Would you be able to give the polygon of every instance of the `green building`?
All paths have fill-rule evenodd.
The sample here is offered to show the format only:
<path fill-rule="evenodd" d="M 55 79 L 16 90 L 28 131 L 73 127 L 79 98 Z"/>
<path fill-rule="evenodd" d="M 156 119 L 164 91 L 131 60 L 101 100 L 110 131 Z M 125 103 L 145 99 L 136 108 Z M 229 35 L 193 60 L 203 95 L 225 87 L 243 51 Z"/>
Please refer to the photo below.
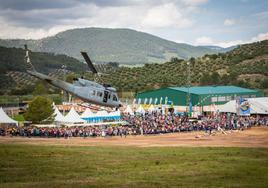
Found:
<path fill-rule="evenodd" d="M 183 87 L 174 87 L 162 88 L 154 90 L 142 92 L 136 95 L 136 101 L 140 101 L 142 105 L 143 103 L 149 104 L 149 100 L 153 104 L 169 104 L 171 103 L 176 106 L 187 106 L 188 102 L 188 97 L 190 95 L 190 100 L 193 106 L 199 105 L 202 106 L 213 104 L 223 104 L 231 100 L 233 100 L 240 96 L 244 98 L 262 97 L 264 95 L 260 92 L 255 90 L 249 89 L 233 86 L 198 86 L 196 87 L 189 87 L 191 88 Z M 188 94 L 189 91 L 189 95 Z"/>

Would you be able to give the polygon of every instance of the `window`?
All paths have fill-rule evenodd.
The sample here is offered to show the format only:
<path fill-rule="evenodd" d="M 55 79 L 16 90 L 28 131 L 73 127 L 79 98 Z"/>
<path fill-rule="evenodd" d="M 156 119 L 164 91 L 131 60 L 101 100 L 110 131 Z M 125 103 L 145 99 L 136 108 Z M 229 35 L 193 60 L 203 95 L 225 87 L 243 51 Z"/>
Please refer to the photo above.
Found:
<path fill-rule="evenodd" d="M 222 102 L 227 100 L 226 99 L 225 96 L 221 96 L 219 97 L 218 98 L 218 102 Z"/>
<path fill-rule="evenodd" d="M 217 102 L 217 97 L 211 97 L 211 102 Z"/>
<path fill-rule="evenodd" d="M 96 95 L 96 91 L 94 90 L 93 89 L 92 95 L 96 96 L 94 95 Z"/>
<path fill-rule="evenodd" d="M 113 101 L 117 101 L 117 98 L 114 94 L 113 97 Z"/>
<path fill-rule="evenodd" d="M 232 100 L 232 96 L 226 96 L 226 101 L 231 101 Z"/>
<path fill-rule="evenodd" d="M 98 97 L 102 97 L 102 92 L 98 91 L 97 94 Z"/>

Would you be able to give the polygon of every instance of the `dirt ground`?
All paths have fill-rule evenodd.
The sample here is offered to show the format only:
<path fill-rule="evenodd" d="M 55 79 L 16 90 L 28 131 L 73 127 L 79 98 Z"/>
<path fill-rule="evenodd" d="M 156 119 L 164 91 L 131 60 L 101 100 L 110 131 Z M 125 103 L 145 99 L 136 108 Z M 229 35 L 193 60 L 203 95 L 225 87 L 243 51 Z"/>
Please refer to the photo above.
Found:
<path fill-rule="evenodd" d="M 52 145 L 75 146 L 124 146 L 147 147 L 160 147 L 169 146 L 176 147 L 174 146 L 193 147 L 261 147 L 268 148 L 268 127 L 255 127 L 248 130 L 240 131 L 229 131 L 225 134 L 217 132 L 215 135 L 208 135 L 203 132 L 177 133 L 165 134 L 159 135 L 127 136 L 126 138 L 122 138 L 118 136 L 114 137 L 109 137 L 101 138 L 103 137 L 93 138 L 72 138 L 68 139 L 60 138 L 34 138 L 12 137 L 0 137 L 0 144 L 23 144 L 46 145 Z"/>

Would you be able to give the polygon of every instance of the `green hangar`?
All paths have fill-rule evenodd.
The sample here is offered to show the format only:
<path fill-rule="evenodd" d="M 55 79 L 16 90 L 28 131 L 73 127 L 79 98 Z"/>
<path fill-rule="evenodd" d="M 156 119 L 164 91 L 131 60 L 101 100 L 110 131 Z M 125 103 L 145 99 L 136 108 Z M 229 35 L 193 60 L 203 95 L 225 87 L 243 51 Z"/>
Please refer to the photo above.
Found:
<path fill-rule="evenodd" d="M 138 101 L 142 104 L 168 104 L 170 103 L 176 106 L 187 106 L 188 96 L 190 97 L 190 100 L 193 106 L 204 106 L 212 104 L 218 105 L 223 104 L 238 97 L 248 98 L 261 97 L 264 95 L 260 92 L 255 90 L 249 89 L 233 86 L 197 86 L 195 87 L 172 87 L 162 88 L 154 90 L 137 93 L 135 98 L 138 103 Z"/>

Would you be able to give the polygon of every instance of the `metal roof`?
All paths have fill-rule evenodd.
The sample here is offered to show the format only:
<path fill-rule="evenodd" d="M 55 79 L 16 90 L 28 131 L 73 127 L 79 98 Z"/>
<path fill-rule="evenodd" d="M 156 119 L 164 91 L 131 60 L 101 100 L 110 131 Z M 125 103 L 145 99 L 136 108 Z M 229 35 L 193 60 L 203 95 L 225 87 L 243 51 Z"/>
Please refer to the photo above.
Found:
<path fill-rule="evenodd" d="M 235 86 L 194 86 L 196 87 L 191 87 L 189 88 L 189 92 L 193 94 L 214 94 L 235 93 L 242 93 L 253 92 L 257 92 L 256 90 L 248 89 Z M 188 92 L 188 88 L 186 87 L 168 87 L 171 89 L 180 91 L 184 92 Z"/>

